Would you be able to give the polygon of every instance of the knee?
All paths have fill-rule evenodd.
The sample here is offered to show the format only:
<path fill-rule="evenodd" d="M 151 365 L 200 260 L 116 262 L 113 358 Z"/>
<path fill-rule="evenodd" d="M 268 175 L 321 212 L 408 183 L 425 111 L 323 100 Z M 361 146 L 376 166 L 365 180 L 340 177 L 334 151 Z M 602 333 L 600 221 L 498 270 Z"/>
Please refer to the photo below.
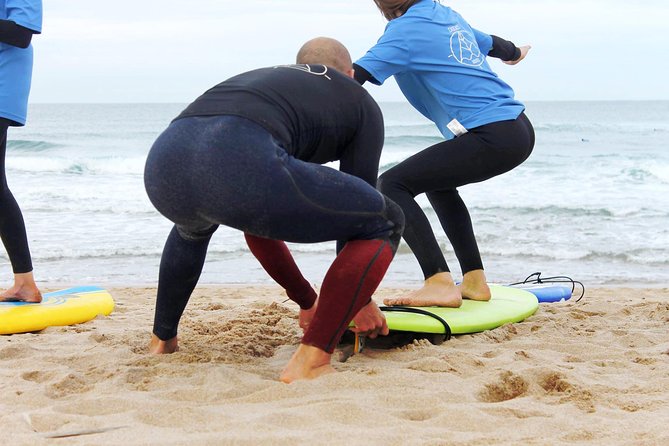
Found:
<path fill-rule="evenodd" d="M 402 179 L 392 168 L 391 170 L 387 171 L 378 178 L 377 185 L 377 189 L 385 195 L 393 196 L 397 191 L 407 190 Z"/>
<path fill-rule="evenodd" d="M 188 227 L 189 226 L 176 225 L 177 232 L 182 239 L 193 242 L 198 242 L 204 240 L 208 240 L 214 233 L 218 229 L 218 225 L 212 224 L 214 225 L 194 227 L 196 226 Z"/>

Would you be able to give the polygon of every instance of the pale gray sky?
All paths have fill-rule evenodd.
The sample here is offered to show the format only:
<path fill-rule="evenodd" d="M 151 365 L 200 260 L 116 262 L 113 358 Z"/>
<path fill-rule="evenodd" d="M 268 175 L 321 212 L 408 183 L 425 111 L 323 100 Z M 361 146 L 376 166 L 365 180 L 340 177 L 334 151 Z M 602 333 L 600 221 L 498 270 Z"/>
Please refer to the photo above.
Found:
<path fill-rule="evenodd" d="M 386 24 L 371 0 L 122 0 L 108 1 L 86 0 L 44 0 L 44 34 L 34 37 L 35 63 L 31 102 L 190 102 L 205 90 L 228 77 L 253 68 L 293 62 L 296 52 L 305 40 L 322 35 L 336 38 L 347 46 L 355 60 L 377 41 Z M 513 41 L 518 45 L 529 43 L 534 47 L 525 61 L 513 68 L 491 59 L 492 68 L 512 85 L 520 100 L 570 100 L 669 99 L 669 85 L 666 80 L 669 69 L 668 46 L 669 0 L 655 0 L 631 2 L 619 0 L 442 0 L 478 29 Z M 367 86 L 377 100 L 404 100 L 393 81 L 381 87 Z"/>

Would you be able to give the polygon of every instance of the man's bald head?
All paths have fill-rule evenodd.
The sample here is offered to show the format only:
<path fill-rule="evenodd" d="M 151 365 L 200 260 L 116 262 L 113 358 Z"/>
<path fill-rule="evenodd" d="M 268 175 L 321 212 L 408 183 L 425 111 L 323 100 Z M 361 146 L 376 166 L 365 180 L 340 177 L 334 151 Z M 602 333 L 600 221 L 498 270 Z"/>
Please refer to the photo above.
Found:
<path fill-rule="evenodd" d="M 352 61 L 349 53 L 345 46 L 338 41 L 334 39 L 326 37 L 317 37 L 305 43 L 298 52 L 296 60 L 297 64 L 320 64 L 329 66 L 336 69 L 341 72 L 347 74 L 352 70 Z"/>

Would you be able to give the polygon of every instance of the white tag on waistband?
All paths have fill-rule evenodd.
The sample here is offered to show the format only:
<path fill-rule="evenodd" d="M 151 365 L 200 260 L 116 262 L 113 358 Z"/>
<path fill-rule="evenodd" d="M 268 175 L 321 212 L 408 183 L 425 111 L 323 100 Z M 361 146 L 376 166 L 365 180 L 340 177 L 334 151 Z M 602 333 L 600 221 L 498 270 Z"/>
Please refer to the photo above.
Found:
<path fill-rule="evenodd" d="M 456 119 L 454 119 L 447 124 L 447 128 L 457 137 L 467 133 L 467 129 Z"/>

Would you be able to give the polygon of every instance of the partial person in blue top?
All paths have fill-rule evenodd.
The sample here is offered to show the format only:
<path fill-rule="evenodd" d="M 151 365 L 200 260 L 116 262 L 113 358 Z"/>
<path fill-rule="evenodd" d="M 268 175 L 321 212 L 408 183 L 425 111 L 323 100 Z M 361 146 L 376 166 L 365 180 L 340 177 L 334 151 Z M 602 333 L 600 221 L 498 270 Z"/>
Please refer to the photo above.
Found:
<path fill-rule="evenodd" d="M 33 34 L 41 34 L 42 20 L 42 0 L 0 0 L 0 235 L 9 257 L 14 274 L 14 286 L 0 294 L 0 301 L 12 301 L 41 302 L 41 294 L 34 280 L 32 263 L 22 213 L 8 186 L 5 169 L 5 161 L 8 127 L 26 125 L 27 106 L 32 74 L 33 52 L 31 41 Z"/>
<path fill-rule="evenodd" d="M 530 46 L 516 47 L 513 43 L 474 29 L 456 12 L 434 0 L 373 0 L 389 23 L 376 45 L 354 64 L 355 78 L 362 84 L 367 81 L 380 85 L 393 75 L 407 100 L 421 113 L 436 124 L 445 140 L 410 157 L 386 172 L 379 178 L 378 189 L 402 207 L 406 220 L 404 238 L 418 260 L 425 278 L 423 287 L 405 296 L 383 301 L 388 305 L 436 306 L 459 307 L 463 298 L 486 301 L 491 297 L 469 213 L 457 190 L 459 186 L 483 181 L 511 170 L 528 158 L 534 146 L 534 130 L 524 112 L 525 106 L 515 99 L 513 90 L 491 70 L 485 56 L 497 57 L 513 66 L 526 56 Z M 422 193 L 426 194 L 454 250 L 463 274 L 462 284 L 456 286 L 428 219 L 414 197 Z"/>

